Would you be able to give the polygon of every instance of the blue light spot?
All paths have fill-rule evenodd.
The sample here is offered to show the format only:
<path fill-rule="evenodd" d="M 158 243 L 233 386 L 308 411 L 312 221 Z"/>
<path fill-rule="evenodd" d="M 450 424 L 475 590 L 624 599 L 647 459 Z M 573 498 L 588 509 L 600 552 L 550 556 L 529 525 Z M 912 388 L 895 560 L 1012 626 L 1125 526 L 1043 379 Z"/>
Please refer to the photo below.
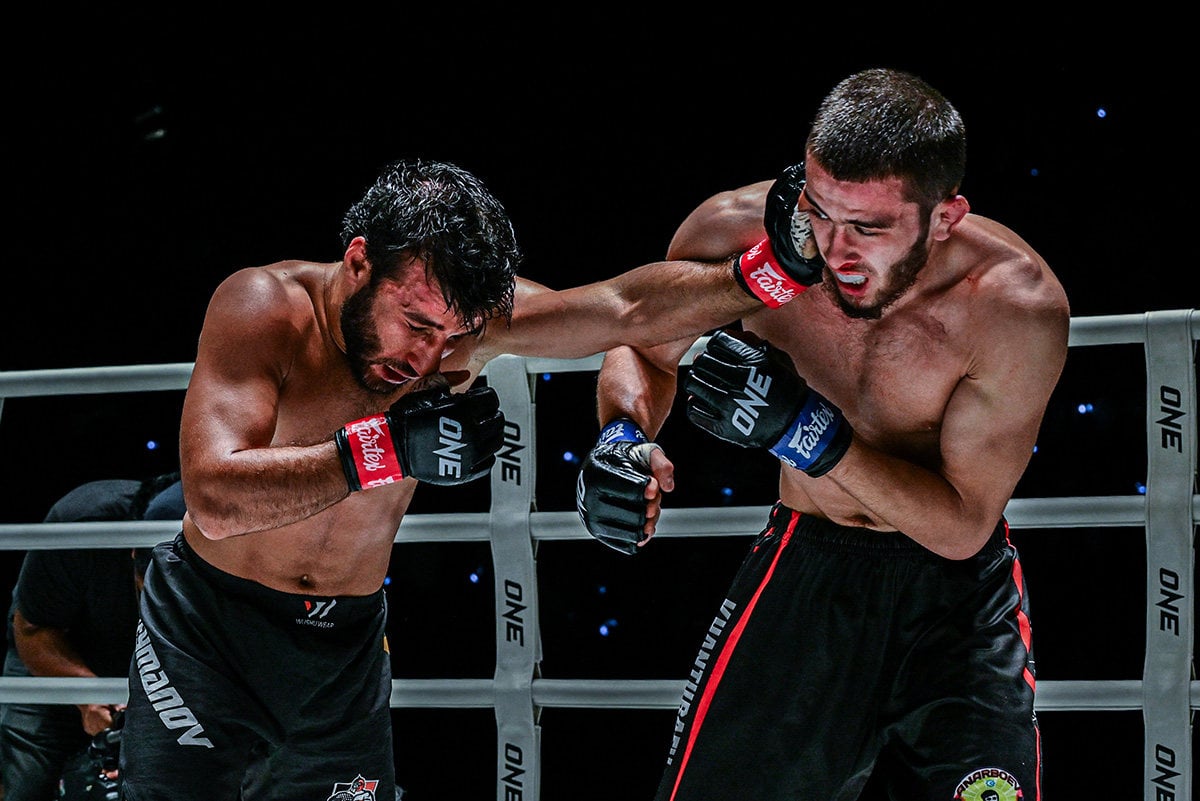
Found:
<path fill-rule="evenodd" d="M 1088 414 L 1094 411 L 1094 407 L 1092 403 L 1081 403 L 1077 406 L 1077 410 L 1079 414 Z"/>
<path fill-rule="evenodd" d="M 733 493 L 733 489 L 729 487 L 725 487 L 721 489 L 721 495 L 727 498 L 732 497 Z"/>
<path fill-rule="evenodd" d="M 603 595 L 607 593 L 607 589 L 606 585 L 598 585 L 597 590 L 598 594 Z"/>
<path fill-rule="evenodd" d="M 1102 119 L 1107 116 L 1107 110 L 1102 107 L 1097 109 L 1097 117 Z"/>
<path fill-rule="evenodd" d="M 478 572 L 474 571 L 469 574 L 468 579 L 472 584 L 478 584 L 480 580 L 480 576 Z"/>
<path fill-rule="evenodd" d="M 550 373 L 543 373 L 541 377 L 544 382 L 548 382 L 552 379 L 552 374 Z"/>
<path fill-rule="evenodd" d="M 575 455 L 570 451 L 565 451 L 562 457 L 565 462 L 572 463 L 576 461 Z"/>
<path fill-rule="evenodd" d="M 149 440 L 146 444 L 146 449 L 152 451 L 158 449 L 158 443 L 154 440 Z"/>
<path fill-rule="evenodd" d="M 1145 495 L 1147 490 L 1146 485 L 1141 482 L 1135 482 L 1135 486 L 1136 490 L 1139 495 Z"/>
<path fill-rule="evenodd" d="M 392 580 L 390 576 L 385 576 L 385 578 L 383 582 L 384 586 L 387 586 L 391 584 Z"/>
<path fill-rule="evenodd" d="M 610 618 L 600 625 L 599 630 L 599 634 L 603 637 L 609 636 L 617 626 L 618 624 L 617 620 Z"/>
<path fill-rule="evenodd" d="M 1040 174 L 1038 168 L 1035 167 L 1030 169 L 1030 174 L 1032 177 L 1036 177 Z"/>

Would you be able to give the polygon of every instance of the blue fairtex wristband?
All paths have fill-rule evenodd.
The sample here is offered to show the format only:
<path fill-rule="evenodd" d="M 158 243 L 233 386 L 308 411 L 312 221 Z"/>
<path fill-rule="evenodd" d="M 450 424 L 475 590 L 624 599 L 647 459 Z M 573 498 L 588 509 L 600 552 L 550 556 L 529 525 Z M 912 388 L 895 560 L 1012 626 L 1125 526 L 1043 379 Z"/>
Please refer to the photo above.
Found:
<path fill-rule="evenodd" d="M 842 431 L 845 424 L 841 411 L 818 393 L 811 391 L 804 405 L 794 419 L 792 424 L 770 451 L 782 461 L 796 468 L 814 475 L 810 470 L 822 457 L 829 446 L 838 438 L 842 452 L 849 443 Z M 821 470 L 821 475 L 832 467 L 832 463 Z"/>
<path fill-rule="evenodd" d="M 628 418 L 618 418 L 605 425 L 599 435 L 598 444 L 609 444 L 624 441 L 640 443 L 648 442 L 648 438 L 638 425 Z"/>

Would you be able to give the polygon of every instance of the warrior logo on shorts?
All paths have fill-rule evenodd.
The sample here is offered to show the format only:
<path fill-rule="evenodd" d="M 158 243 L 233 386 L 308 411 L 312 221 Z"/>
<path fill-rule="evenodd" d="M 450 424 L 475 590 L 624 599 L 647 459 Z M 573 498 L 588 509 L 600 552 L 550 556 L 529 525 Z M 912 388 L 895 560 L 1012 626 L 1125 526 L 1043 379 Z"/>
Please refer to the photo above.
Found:
<path fill-rule="evenodd" d="M 955 801 L 1014 801 L 1024 798 L 1019 782 L 1010 772 L 994 767 L 974 770 L 959 781 L 954 797 Z"/>
<path fill-rule="evenodd" d="M 376 801 L 375 791 L 379 782 L 375 780 L 367 780 L 360 774 L 350 783 L 335 783 L 333 791 L 326 801 Z"/>

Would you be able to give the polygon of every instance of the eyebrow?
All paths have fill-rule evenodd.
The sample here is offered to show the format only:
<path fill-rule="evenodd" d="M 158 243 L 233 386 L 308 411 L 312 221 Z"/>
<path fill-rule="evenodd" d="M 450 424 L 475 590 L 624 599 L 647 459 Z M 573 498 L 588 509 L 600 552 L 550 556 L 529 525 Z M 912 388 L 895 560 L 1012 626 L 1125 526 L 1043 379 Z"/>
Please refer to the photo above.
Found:
<path fill-rule="evenodd" d="M 895 219 L 881 220 L 867 220 L 851 219 L 846 221 L 848 224 L 864 228 L 885 230 L 894 227 Z M 805 196 L 810 204 L 819 212 L 826 217 L 830 216 L 819 203 L 817 203 L 806 191 Z"/>
<path fill-rule="evenodd" d="M 406 309 L 404 313 L 410 322 L 416 323 L 422 327 L 431 328 L 441 331 L 446 329 L 442 323 L 437 322 L 417 311 Z"/>

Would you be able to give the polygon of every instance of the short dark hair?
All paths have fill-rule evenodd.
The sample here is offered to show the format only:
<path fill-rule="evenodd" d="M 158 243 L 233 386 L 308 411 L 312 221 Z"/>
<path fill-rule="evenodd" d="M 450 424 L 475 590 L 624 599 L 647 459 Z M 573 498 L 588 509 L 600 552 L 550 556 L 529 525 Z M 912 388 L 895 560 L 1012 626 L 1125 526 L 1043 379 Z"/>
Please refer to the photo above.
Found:
<path fill-rule="evenodd" d="M 959 112 L 941 93 L 916 76 L 895 69 L 873 68 L 852 75 L 838 83 L 820 104 L 806 143 L 806 157 L 815 160 L 837 180 L 859 182 L 897 177 L 906 183 L 910 199 L 928 211 L 958 190 L 965 172 L 966 156 L 965 126 Z"/>
<path fill-rule="evenodd" d="M 343 247 L 359 235 L 365 239 L 367 257 L 372 266 L 373 284 L 392 273 L 401 262 L 413 256 L 422 259 L 440 286 L 447 304 L 463 322 L 472 327 L 496 316 L 511 319 L 516 271 L 523 257 L 505 209 L 476 176 L 453 164 L 421 159 L 391 162 L 344 216 L 342 227 Z"/>

